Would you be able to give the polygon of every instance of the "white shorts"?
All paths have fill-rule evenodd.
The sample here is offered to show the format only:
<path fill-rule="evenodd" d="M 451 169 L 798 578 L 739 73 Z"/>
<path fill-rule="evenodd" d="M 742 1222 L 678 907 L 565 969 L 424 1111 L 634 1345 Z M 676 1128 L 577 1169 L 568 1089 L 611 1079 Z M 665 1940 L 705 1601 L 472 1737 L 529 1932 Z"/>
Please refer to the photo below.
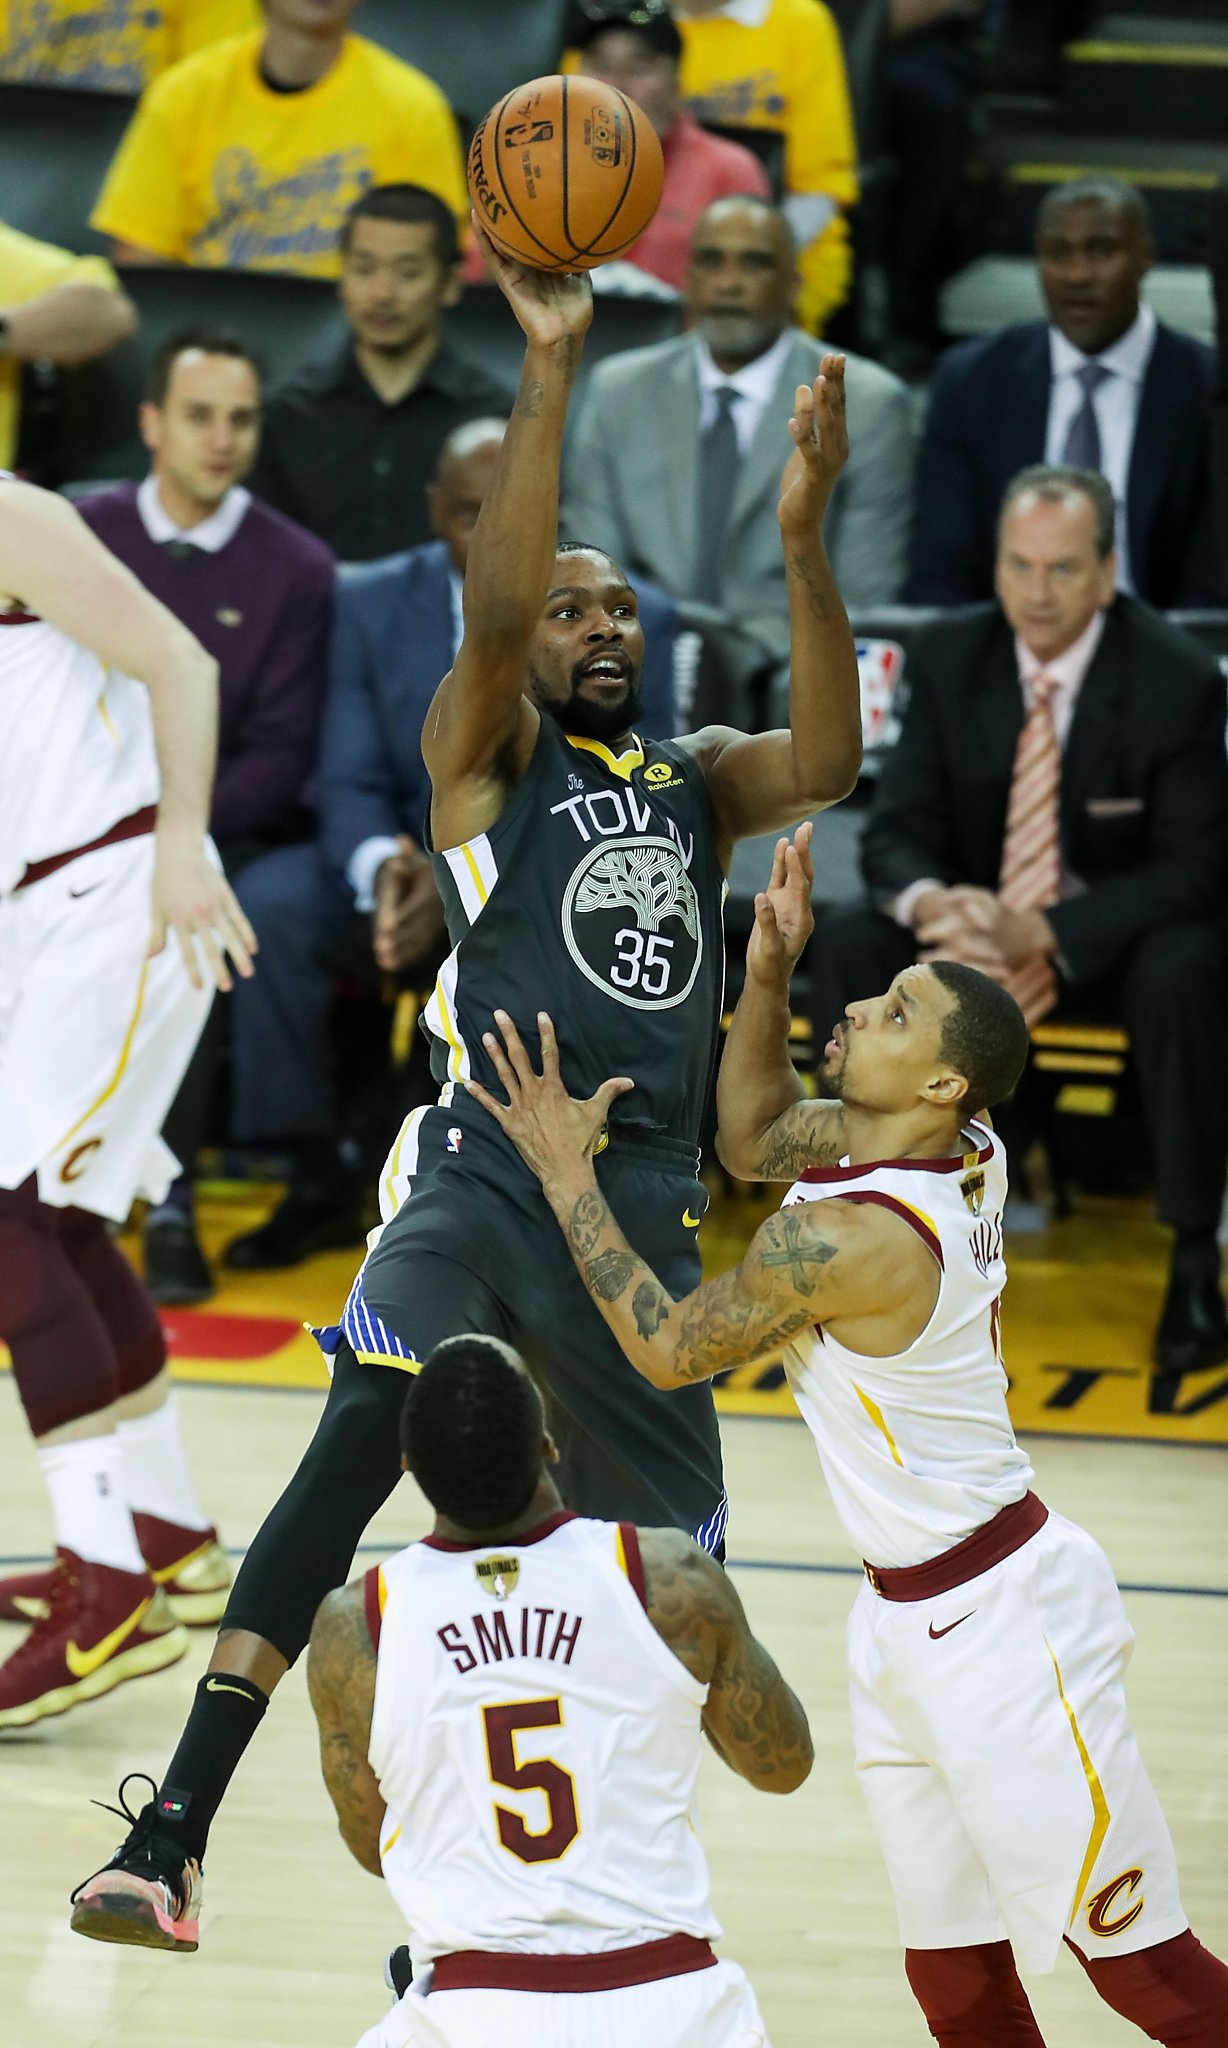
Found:
<path fill-rule="evenodd" d="M 415 1981 L 384 2021 L 363 2035 L 357 2048 L 612 2048 L 771 2048 L 753 1990 L 740 1966 L 722 1959 L 713 1967 L 618 1990 L 569 1993 L 491 1990 L 456 1990 L 430 1995 L 429 1976 Z"/>
<path fill-rule="evenodd" d="M 137 1194 L 160 1200 L 178 1168 L 159 1133 L 207 1017 L 213 989 L 193 990 L 174 937 L 155 959 L 145 959 L 151 927 L 152 834 L 86 853 L 24 890 L 0 899 L 0 1187 L 13 1189 L 37 1172 L 39 1198 L 54 1207 L 76 1206 L 122 1222 Z"/>
<path fill-rule="evenodd" d="M 929 1601 L 889 1603 L 864 1584 L 848 1621 L 850 1685 L 856 1766 L 885 1855 L 904 1946 L 923 1950 L 1011 1940 L 1020 1969 L 1040 1974 L 1054 1970 L 1064 1935 L 1091 1960 L 1143 1950 L 1185 1930 L 1172 1842 L 1128 1719 L 1123 1680 L 1134 1639 L 1108 1559 L 1087 1532 L 1052 1512 L 1036 1535 L 993 1569 Z"/>

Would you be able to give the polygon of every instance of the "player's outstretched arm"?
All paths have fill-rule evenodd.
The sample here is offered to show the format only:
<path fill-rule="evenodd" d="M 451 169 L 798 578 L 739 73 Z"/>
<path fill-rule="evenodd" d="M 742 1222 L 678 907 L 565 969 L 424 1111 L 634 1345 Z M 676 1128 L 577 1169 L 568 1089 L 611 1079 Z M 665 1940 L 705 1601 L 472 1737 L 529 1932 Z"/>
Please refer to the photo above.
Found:
<path fill-rule="evenodd" d="M 813 1765 L 813 1744 L 805 1711 L 768 1652 L 752 1633 L 739 1597 L 727 1574 L 687 1536 L 673 1530 L 640 1530 L 639 1534 L 648 1616 L 659 1635 L 692 1675 L 710 1688 L 703 1714 L 704 1731 L 725 1763 L 758 1789 L 783 1794 L 796 1790 L 807 1778 Z"/>
<path fill-rule="evenodd" d="M 661 1389 L 682 1386 L 757 1359 L 816 1322 L 886 1306 L 898 1284 L 899 1261 L 891 1244 L 878 1243 L 879 1211 L 831 1201 L 787 1208 L 762 1224 L 739 1268 L 705 1284 L 677 1302 L 644 1260 L 632 1249 L 599 1188 L 593 1164 L 594 1149 L 613 1101 L 635 1085 L 625 1078 L 608 1080 L 586 1103 L 570 1098 L 560 1079 L 556 1036 L 549 1015 L 538 1013 L 544 1072 L 536 1074 L 510 1016 L 496 1012 L 505 1047 L 490 1033 L 482 1040 L 509 1098 L 501 1105 L 475 1081 L 464 1084 L 471 1096 L 493 1115 L 536 1175 L 565 1237 L 582 1281 L 631 1365 Z"/>
<path fill-rule="evenodd" d="M 207 857 L 205 847 L 216 755 L 218 667 L 192 634 L 105 548 L 66 500 L 27 484 L 0 481 L 0 594 L 16 599 L 111 667 L 139 680 L 149 690 L 161 787 L 157 825 L 151 953 L 160 949 L 170 928 L 176 933 L 193 985 L 201 986 L 197 947 L 219 988 L 232 986 L 224 955 L 228 954 L 241 975 L 250 976 L 256 937 L 222 875 Z"/>
<path fill-rule="evenodd" d="M 453 669 L 441 684 L 426 716 L 422 753 L 432 781 L 436 844 L 449 845 L 477 829 L 458 795 L 458 785 L 492 779 L 518 737 L 526 758 L 537 729 L 537 715 L 523 695 L 528 647 L 546 601 L 557 545 L 560 459 L 569 394 L 592 313 L 592 287 L 587 275 L 544 273 L 514 263 L 495 252 L 474 215 L 474 229 L 490 269 L 526 336 L 526 351 L 516 403 L 472 540 L 463 593 L 463 638 Z"/>
<path fill-rule="evenodd" d="M 840 800 L 855 787 L 862 754 L 859 676 L 853 637 L 823 542 L 822 523 L 833 489 L 848 455 L 843 356 L 826 355 L 813 386 L 797 386 L 789 429 L 795 447 L 783 474 L 778 515 L 787 568 L 790 627 L 790 729 L 749 736 L 716 726 L 697 733 L 688 743 L 705 770 L 724 840 L 788 828 L 803 816 Z"/>
<path fill-rule="evenodd" d="M 323 1774 L 345 1844 L 362 1867 L 378 1877 L 382 1875 L 379 1848 L 385 1806 L 368 1759 L 375 1686 L 376 1658 L 365 1616 L 363 1586 L 357 1582 L 331 1592 L 321 1604 L 312 1627 L 307 1658 L 307 1686 L 318 1725 Z"/>
<path fill-rule="evenodd" d="M 837 1164 L 844 1152 L 843 1115 L 840 1105 L 807 1099 L 789 1051 L 791 974 L 813 931 L 811 825 L 806 822 L 792 837 L 777 842 L 768 887 L 755 898 L 755 921 L 748 946 L 745 979 L 726 1040 L 718 1077 L 716 1150 L 728 1170 L 743 1179 L 794 1180 L 806 1167 Z"/>

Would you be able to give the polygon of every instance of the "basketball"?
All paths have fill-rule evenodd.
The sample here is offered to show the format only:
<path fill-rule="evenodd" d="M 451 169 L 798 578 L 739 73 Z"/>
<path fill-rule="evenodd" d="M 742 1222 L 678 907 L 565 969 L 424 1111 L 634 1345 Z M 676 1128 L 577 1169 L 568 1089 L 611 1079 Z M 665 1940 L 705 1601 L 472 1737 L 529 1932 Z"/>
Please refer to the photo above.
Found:
<path fill-rule="evenodd" d="M 468 157 L 468 187 L 478 217 L 499 253 L 544 272 L 592 269 L 626 251 L 646 229 L 661 199 L 664 171 L 660 142 L 645 113 L 616 89 L 580 75 L 542 77 L 512 91 L 493 107 L 474 134 Z"/>

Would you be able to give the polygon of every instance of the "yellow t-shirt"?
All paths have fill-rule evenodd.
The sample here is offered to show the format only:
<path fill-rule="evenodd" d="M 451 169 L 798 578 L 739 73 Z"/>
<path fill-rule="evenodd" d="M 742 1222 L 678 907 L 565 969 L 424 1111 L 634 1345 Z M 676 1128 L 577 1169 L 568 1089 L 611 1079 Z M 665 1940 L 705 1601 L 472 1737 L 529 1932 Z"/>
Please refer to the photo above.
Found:
<path fill-rule="evenodd" d="M 335 277 L 339 271 L 338 234 L 346 211 L 371 185 L 414 181 L 438 193 L 464 220 L 468 207 L 457 125 L 444 94 L 426 76 L 360 37 L 348 37 L 334 67 L 316 85 L 290 95 L 269 90 L 259 76 L 260 33 L 223 42 L 172 68 L 147 90 L 111 165 L 90 221 L 98 231 L 166 258 L 198 265 Z"/>
<path fill-rule="evenodd" d="M 823 0 L 771 0 L 762 23 L 753 26 L 729 15 L 677 19 L 683 37 L 682 92 L 691 111 L 704 122 L 775 129 L 785 136 L 785 191 L 790 194 L 824 193 L 844 208 L 857 200 L 856 145 L 842 44 L 834 18 Z M 798 316 L 814 330 L 847 296 L 851 267 L 846 221 L 839 212 L 800 258 L 803 286 Z"/>
<path fill-rule="evenodd" d="M 27 304 L 56 287 L 68 283 L 102 284 L 118 291 L 119 282 L 109 263 L 98 257 L 83 257 L 34 239 L 0 221 L 0 309 L 8 311 Z M 20 386 L 20 364 L 6 354 L 0 354 L 0 469 L 10 466 L 16 448 Z"/>
<path fill-rule="evenodd" d="M 168 66 L 223 38 L 246 33 L 260 21 L 257 0 L 0 0 L 0 78 L 134 94 Z"/>

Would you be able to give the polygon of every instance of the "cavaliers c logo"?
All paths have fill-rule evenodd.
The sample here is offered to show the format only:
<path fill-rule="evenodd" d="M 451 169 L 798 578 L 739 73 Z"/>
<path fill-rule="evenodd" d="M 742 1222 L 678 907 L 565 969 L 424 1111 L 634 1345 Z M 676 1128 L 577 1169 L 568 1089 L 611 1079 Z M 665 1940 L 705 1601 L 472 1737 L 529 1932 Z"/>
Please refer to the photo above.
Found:
<path fill-rule="evenodd" d="M 1086 1909 L 1089 1928 L 1092 1933 L 1102 1938 L 1114 1936 L 1122 1932 L 1136 1921 L 1143 1909 L 1145 1900 L 1142 1894 L 1115 1919 L 1110 1919 L 1110 1914 L 1123 1895 L 1128 1899 L 1142 1883 L 1143 1871 L 1136 1867 L 1127 1870 L 1099 1890 L 1090 1901 Z"/>
<path fill-rule="evenodd" d="M 87 1156 L 102 1148 L 102 1138 L 95 1138 L 84 1142 L 73 1149 L 63 1163 L 59 1176 L 62 1182 L 70 1183 L 80 1178 L 86 1170 Z"/>

